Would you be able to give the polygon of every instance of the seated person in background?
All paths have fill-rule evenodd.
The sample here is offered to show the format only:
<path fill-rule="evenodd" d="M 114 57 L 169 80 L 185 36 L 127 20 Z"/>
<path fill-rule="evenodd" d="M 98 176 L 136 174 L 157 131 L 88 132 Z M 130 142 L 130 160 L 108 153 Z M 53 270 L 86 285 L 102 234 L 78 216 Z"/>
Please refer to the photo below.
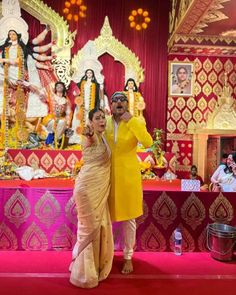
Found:
<path fill-rule="evenodd" d="M 204 183 L 202 177 L 197 174 L 197 169 L 196 165 L 192 165 L 191 168 L 190 172 L 189 179 L 195 180 L 199 180 L 200 182 L 201 187 Z"/>
<path fill-rule="evenodd" d="M 216 191 L 231 192 L 236 191 L 236 173 L 235 168 L 236 164 L 235 163 L 236 159 L 236 155 L 235 153 L 233 154 L 229 154 L 227 159 L 226 166 L 222 165 L 219 165 L 219 166 L 213 174 L 211 178 L 211 183 L 213 183 L 213 186 L 212 191 L 218 192 Z"/>
<path fill-rule="evenodd" d="M 225 152 L 222 156 L 221 161 L 219 165 L 226 165 L 228 156 L 227 152 L 226 154 Z"/>

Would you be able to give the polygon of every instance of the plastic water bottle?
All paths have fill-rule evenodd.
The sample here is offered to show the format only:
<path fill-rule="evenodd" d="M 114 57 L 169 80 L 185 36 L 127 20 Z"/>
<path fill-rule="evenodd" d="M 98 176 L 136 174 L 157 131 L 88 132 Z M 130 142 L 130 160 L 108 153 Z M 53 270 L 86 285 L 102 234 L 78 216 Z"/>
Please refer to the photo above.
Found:
<path fill-rule="evenodd" d="M 179 255 L 178 256 L 182 255 L 182 234 L 180 229 L 178 227 L 174 232 L 174 251 L 175 255 Z"/>

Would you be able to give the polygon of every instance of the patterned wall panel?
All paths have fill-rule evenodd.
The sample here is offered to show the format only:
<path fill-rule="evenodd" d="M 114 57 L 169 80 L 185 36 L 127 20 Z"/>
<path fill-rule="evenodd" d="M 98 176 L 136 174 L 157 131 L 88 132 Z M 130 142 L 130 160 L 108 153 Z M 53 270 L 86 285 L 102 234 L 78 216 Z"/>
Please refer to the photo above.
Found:
<path fill-rule="evenodd" d="M 169 61 L 180 62 L 194 62 L 194 67 L 195 79 L 193 91 L 195 95 L 188 97 L 168 97 L 167 130 L 167 152 L 173 152 L 173 143 L 178 142 L 179 149 L 178 154 L 179 155 L 178 159 L 177 172 L 178 176 L 182 178 L 187 176 L 189 169 L 192 164 L 192 138 L 188 135 L 186 140 L 186 132 L 189 125 L 193 125 L 204 126 L 210 113 L 213 111 L 217 101 L 217 96 L 222 92 L 224 77 L 224 73 L 228 72 L 228 81 L 234 97 L 236 96 L 236 57 L 227 58 L 229 57 L 185 56 L 179 56 L 169 55 Z M 191 148 L 189 148 L 189 144 L 191 144 Z"/>
<path fill-rule="evenodd" d="M 59 189 L 56 182 L 53 187 L 50 189 L 43 187 L 0 188 L 0 238 L 0 251 L 5 250 L 30 250 L 28 251 L 62 250 L 67 251 L 72 249 L 76 241 L 77 223 L 75 204 L 72 197 L 73 191 L 73 186 Z M 162 191 L 148 190 L 144 192 L 144 214 L 137 219 L 137 238 L 136 251 L 173 251 L 173 233 L 177 226 L 181 229 L 183 236 L 183 251 L 191 252 L 194 251 L 207 251 L 206 236 L 207 238 L 206 230 L 209 223 L 218 222 L 235 226 L 236 222 L 235 210 L 236 204 L 235 193 L 198 192 Z M 122 223 L 113 223 L 114 235 L 116 249 L 121 251 L 123 242 L 122 235 Z"/>

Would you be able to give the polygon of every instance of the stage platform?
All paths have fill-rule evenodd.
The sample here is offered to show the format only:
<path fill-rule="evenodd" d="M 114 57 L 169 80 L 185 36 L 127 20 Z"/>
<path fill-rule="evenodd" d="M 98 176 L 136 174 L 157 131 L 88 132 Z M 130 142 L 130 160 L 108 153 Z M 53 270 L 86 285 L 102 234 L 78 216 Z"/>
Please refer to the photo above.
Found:
<path fill-rule="evenodd" d="M 79 150 L 61 150 L 43 149 L 39 150 L 35 149 L 31 150 L 23 149 L 9 149 L 8 154 L 12 161 L 18 166 L 22 166 L 26 165 L 31 166 L 36 165 L 46 171 L 46 172 L 51 174 L 67 170 L 72 171 L 74 166 L 78 162 L 82 159 L 82 152 Z M 168 168 L 173 172 L 175 170 L 176 158 L 174 153 L 166 152 L 165 157 L 167 164 Z M 141 161 L 143 161 L 152 154 L 150 152 L 142 151 L 140 150 L 137 154 Z M 165 173 L 166 169 L 160 168 L 156 168 L 157 175 L 161 177 Z"/>
<path fill-rule="evenodd" d="M 82 154 L 80 150 L 54 150 L 50 149 L 46 150 L 44 149 L 40 150 L 34 149 L 36 150 L 31 150 L 23 149 L 25 150 L 17 149 L 9 149 L 8 154 L 12 160 L 16 163 L 17 166 L 22 166 L 26 165 L 31 166 L 37 164 L 40 168 L 44 169 L 48 173 L 53 173 L 60 172 L 67 169 L 71 171 L 74 167 L 75 163 L 81 160 Z"/>
<path fill-rule="evenodd" d="M 76 230 L 77 220 L 75 206 L 72 196 L 74 179 L 43 179 L 28 182 L 19 180 L 9 181 L 0 181 L 0 250 L 71 250 L 76 239 Z M 137 251 L 173 251 L 173 232 L 176 227 L 181 227 L 183 235 L 183 251 L 207 251 L 206 244 L 206 228 L 208 224 L 216 221 L 236 225 L 236 219 L 234 211 L 236 204 L 235 193 L 191 192 L 180 192 L 180 180 L 170 182 L 164 181 L 147 180 L 143 182 L 144 202 L 144 214 L 137 221 Z M 120 223 L 114 223 L 114 233 L 117 250 L 122 245 Z"/>

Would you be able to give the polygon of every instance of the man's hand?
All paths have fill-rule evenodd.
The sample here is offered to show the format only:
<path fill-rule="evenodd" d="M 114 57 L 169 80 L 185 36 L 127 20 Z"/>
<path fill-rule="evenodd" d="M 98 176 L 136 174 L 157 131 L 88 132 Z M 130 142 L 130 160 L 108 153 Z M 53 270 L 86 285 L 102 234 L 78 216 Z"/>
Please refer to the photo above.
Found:
<path fill-rule="evenodd" d="M 94 131 L 91 125 L 86 125 L 83 131 L 83 135 L 85 135 L 87 137 L 92 137 L 94 135 Z"/>
<path fill-rule="evenodd" d="M 231 163 L 230 166 L 232 169 L 233 174 L 236 175 L 236 163 Z"/>
<path fill-rule="evenodd" d="M 121 115 L 120 119 L 124 121 L 124 122 L 128 122 L 132 117 L 132 116 L 127 110 L 125 113 Z"/>

